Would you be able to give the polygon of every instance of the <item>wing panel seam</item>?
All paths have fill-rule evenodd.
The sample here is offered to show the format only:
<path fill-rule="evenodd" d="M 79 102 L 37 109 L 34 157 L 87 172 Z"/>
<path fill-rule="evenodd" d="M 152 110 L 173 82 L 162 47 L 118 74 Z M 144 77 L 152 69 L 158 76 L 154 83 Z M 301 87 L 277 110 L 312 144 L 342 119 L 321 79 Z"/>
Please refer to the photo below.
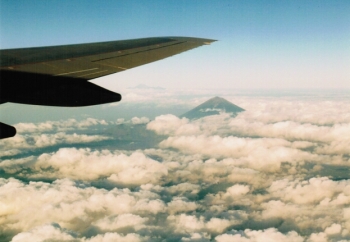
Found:
<path fill-rule="evenodd" d="M 90 69 L 81 70 L 77 71 L 64 73 L 58 74 L 54 76 L 60 76 L 70 74 L 78 73 L 88 71 L 99 69 L 100 68 L 92 68 Z"/>

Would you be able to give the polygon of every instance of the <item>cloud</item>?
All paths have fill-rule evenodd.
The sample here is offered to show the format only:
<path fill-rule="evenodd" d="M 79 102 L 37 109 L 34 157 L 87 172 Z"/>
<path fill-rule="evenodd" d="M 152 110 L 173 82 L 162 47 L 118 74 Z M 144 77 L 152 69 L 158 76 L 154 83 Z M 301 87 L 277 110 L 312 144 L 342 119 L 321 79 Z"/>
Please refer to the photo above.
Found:
<path fill-rule="evenodd" d="M 241 98 L 235 97 L 234 103 L 239 103 L 246 111 L 238 114 L 238 118 L 246 120 L 249 122 L 254 122 L 259 121 L 263 123 L 276 123 L 285 121 L 289 121 L 299 123 L 312 124 L 322 126 L 327 126 L 337 124 L 348 124 L 350 121 L 350 117 L 348 114 L 350 110 L 348 97 L 332 98 L 323 96 L 317 97 L 305 96 L 303 97 L 294 96 L 290 97 L 272 97 L 250 98 L 245 97 Z"/>
<path fill-rule="evenodd" d="M 21 173 L 22 171 L 30 169 L 30 173 L 25 177 L 36 178 L 50 178 L 54 179 L 67 177 L 69 178 L 90 181 L 101 179 L 114 184 L 135 185 L 140 185 L 146 183 L 155 183 L 164 176 L 167 176 L 167 168 L 163 164 L 149 158 L 140 152 L 135 152 L 130 155 L 126 155 L 122 153 L 113 153 L 107 150 L 97 151 L 92 151 L 89 149 L 62 148 L 54 153 L 45 153 L 37 157 L 33 157 L 28 159 L 8 160 L 0 163 L 0 168 L 9 173 Z M 21 169 L 15 169 L 21 163 Z"/>
<path fill-rule="evenodd" d="M 28 232 L 24 232 L 17 235 L 11 240 L 14 242 L 37 241 L 55 240 L 58 241 L 73 241 L 75 240 L 75 236 L 71 234 L 70 233 L 70 232 L 66 230 L 61 228 L 58 224 L 47 224 L 49 225 L 45 225 L 38 227 L 37 227 Z"/>
<path fill-rule="evenodd" d="M 75 134 L 56 133 L 58 134 L 46 135 L 48 134 L 43 134 L 39 136 L 32 136 L 33 141 L 32 145 L 38 148 L 49 146 L 51 146 L 63 143 L 67 144 L 82 143 L 86 143 L 100 141 L 109 139 L 109 137 L 97 135 L 81 135 L 74 133 Z"/>
<path fill-rule="evenodd" d="M 187 201 L 189 200 L 185 197 L 174 197 L 171 202 L 170 201 L 167 205 L 168 207 L 168 211 L 170 214 L 174 214 L 182 212 L 188 212 L 196 210 L 198 207 L 198 206 L 195 202 Z"/>
<path fill-rule="evenodd" d="M 323 205 L 330 203 L 337 205 L 341 205 L 350 203 L 350 180 L 338 181 L 333 181 L 326 177 L 322 177 L 320 178 L 312 178 L 308 180 L 298 181 L 299 180 L 288 181 L 287 179 L 274 181 L 268 189 L 270 194 L 280 197 L 284 201 L 290 201 L 296 204 L 301 204 L 312 203 L 316 204 L 319 203 Z"/>
<path fill-rule="evenodd" d="M 147 126 L 147 129 L 152 130 L 161 135 L 175 135 L 184 134 L 199 133 L 199 129 L 196 125 L 190 124 L 188 119 L 186 118 L 181 118 L 181 119 L 173 115 L 169 114 L 167 115 L 163 115 L 156 117 L 154 121 L 150 122 Z"/>
<path fill-rule="evenodd" d="M 129 120 L 104 121 L 99 119 L 73 120 L 16 125 L 21 131 L 16 137 L 0 141 L 2 155 L 7 156 L 0 161 L 0 240 L 11 241 L 53 240 L 70 241 L 308 241 L 350 241 L 350 221 L 349 144 L 350 104 L 342 99 L 292 98 L 236 97 L 230 97 L 247 110 L 234 118 L 225 114 L 215 115 L 192 121 L 169 114 L 159 116 L 151 121 L 144 117 L 135 117 Z M 136 128 L 140 132 L 157 133 L 162 140 L 156 145 L 146 149 L 136 145 L 121 150 L 121 140 L 115 138 L 108 129 L 120 124 Z M 202 96 L 191 99 L 191 103 L 204 101 Z M 145 135 L 146 141 L 156 143 L 153 136 Z M 135 137 L 135 145 L 139 142 Z"/>
<path fill-rule="evenodd" d="M 201 154 L 204 156 L 216 158 L 233 158 L 237 166 L 246 166 L 250 168 L 269 171 L 274 171 L 278 170 L 283 162 L 295 163 L 302 162 L 306 160 L 315 161 L 319 160 L 316 155 L 294 148 L 293 143 L 282 139 L 263 138 L 257 139 L 236 137 L 232 136 L 226 137 L 221 137 L 217 135 L 213 136 L 201 136 L 188 136 L 170 137 L 163 141 L 159 144 L 161 148 L 175 148 L 187 154 Z"/>
<path fill-rule="evenodd" d="M 62 228 L 57 224 L 49 224 L 47 225 L 39 226 L 27 232 L 19 233 L 10 241 L 15 242 L 40 241 L 58 241 L 81 242 L 99 242 L 110 241 L 133 242 L 138 242 L 147 241 L 148 237 L 142 237 L 138 234 L 130 233 L 124 236 L 124 235 L 116 233 L 108 233 L 102 234 L 89 238 L 78 238 L 78 236 L 74 234 L 71 234 L 72 232 Z"/>
<path fill-rule="evenodd" d="M 339 234 L 341 231 L 341 226 L 342 225 L 338 224 L 333 223 L 329 228 L 328 226 L 325 230 L 325 233 L 330 235 Z"/>
<path fill-rule="evenodd" d="M 244 195 L 248 193 L 250 189 L 249 190 L 249 186 L 241 185 L 238 184 L 228 188 L 226 193 L 225 196 L 231 197 L 235 197 Z"/>
<path fill-rule="evenodd" d="M 233 119 L 230 124 L 232 131 L 236 134 L 248 136 L 272 137 L 277 138 L 281 138 L 289 140 L 299 140 L 315 142 L 326 142 L 342 140 L 348 140 L 350 137 L 348 134 L 350 130 L 350 124 L 335 124 L 331 126 L 322 126 L 311 124 L 298 123 L 290 121 L 285 121 L 274 123 L 268 123 L 268 124 L 260 122 L 246 123 L 242 123 L 246 121 L 238 120 Z M 343 137 L 339 136 L 343 133 Z"/>
<path fill-rule="evenodd" d="M 91 226 L 95 226 L 104 231 L 116 231 L 128 227 L 137 225 L 141 226 L 149 220 L 149 218 L 141 218 L 142 213 L 147 216 L 154 215 L 161 211 L 164 207 L 164 203 L 158 199 L 159 195 L 146 191 L 133 192 L 127 189 L 119 189 L 115 188 L 110 191 L 87 186 L 82 183 L 76 183 L 67 179 L 57 180 L 51 184 L 42 182 L 31 182 L 27 184 L 15 179 L 11 178 L 9 180 L 3 179 L 0 180 L 0 194 L 2 198 L 1 202 L 0 211 L 1 216 L 6 216 L 7 220 L 0 220 L 2 234 L 10 233 L 8 231 L 19 231 L 34 230 L 30 233 L 39 234 L 38 236 L 48 230 L 40 227 L 43 224 L 51 223 L 56 220 L 61 228 L 79 233 L 87 232 Z M 58 233 L 62 232 L 59 227 L 51 225 L 47 228 Z M 71 238 L 63 233 L 62 238 Z M 39 231 L 35 230 L 39 225 Z M 11 223 L 6 222 L 11 219 Z"/>
<path fill-rule="evenodd" d="M 0 156 L 7 156 L 16 155 L 22 153 L 26 150 L 31 149 L 31 150 L 35 149 L 48 147 L 52 146 L 72 144 L 84 144 L 94 142 L 98 142 L 108 140 L 112 138 L 100 135 L 90 135 L 80 134 L 72 133 L 74 134 L 69 134 L 62 132 L 52 134 L 44 134 L 34 135 L 36 134 L 28 135 L 17 135 L 14 137 L 9 139 L 5 139 L 0 141 L 0 147 L 4 150 L 0 152 Z"/>
<path fill-rule="evenodd" d="M 349 235 L 349 231 L 346 229 L 342 229 L 342 226 L 339 224 L 333 223 L 333 224 L 325 229 L 324 232 L 314 233 L 311 234 L 308 240 L 308 242 L 325 241 L 342 241 L 344 242 L 349 241 L 350 237 Z"/>
<path fill-rule="evenodd" d="M 19 123 L 15 125 L 16 129 L 18 133 L 33 133 L 38 132 L 59 131 L 63 131 L 75 129 L 85 129 L 91 126 L 102 125 L 108 125 L 108 123 L 104 120 L 100 120 L 92 118 L 87 118 L 87 119 L 79 121 L 72 119 L 57 121 L 49 121 L 38 123 Z"/>
<path fill-rule="evenodd" d="M 133 117 L 131 120 L 132 124 L 145 124 L 149 122 L 150 121 L 149 118 L 145 117 L 137 118 L 139 117 Z"/>
<path fill-rule="evenodd" d="M 192 215 L 181 214 L 179 215 L 170 215 L 167 219 L 170 224 L 175 227 L 175 232 L 181 233 L 184 234 L 190 232 L 198 232 L 202 231 L 212 233 L 222 233 L 226 228 L 239 222 L 240 221 L 217 218 L 212 218 L 208 221 L 205 221 L 205 218 L 201 215 L 198 219 L 197 217 Z"/>
<path fill-rule="evenodd" d="M 183 237 L 182 236 L 181 241 L 190 241 L 205 242 L 209 242 L 210 240 L 210 236 L 206 233 L 193 233 L 191 234 L 187 237 Z"/>
<path fill-rule="evenodd" d="M 292 242 L 303 242 L 304 240 L 303 238 L 294 231 L 288 232 L 287 234 L 283 234 L 279 232 L 275 229 L 273 228 L 269 228 L 271 229 L 261 230 L 257 230 L 257 231 L 246 229 L 248 230 L 240 231 L 232 231 L 232 234 L 225 234 L 217 236 L 215 239 L 218 242 L 234 241 L 241 242 L 251 242 L 266 241 L 277 242 L 281 241 Z"/>
<path fill-rule="evenodd" d="M 99 235 L 98 235 L 89 239 L 82 240 L 82 242 L 103 242 L 107 241 L 134 242 L 138 242 L 149 241 L 149 238 L 147 237 L 143 237 L 137 234 L 131 233 L 124 236 L 124 235 L 116 233 L 105 233 L 107 234 Z"/>
<path fill-rule="evenodd" d="M 83 144 L 103 141 L 111 139 L 111 137 L 98 134 L 86 134 L 76 133 L 88 129 L 92 126 L 103 126 L 105 127 L 109 125 L 105 120 L 100 120 L 92 118 L 88 118 L 80 121 L 73 119 L 57 121 L 49 121 L 38 123 L 19 123 L 15 125 L 17 132 L 16 136 L 9 139 L 4 139 L 0 141 L 0 156 L 13 156 L 27 152 L 29 150 L 34 150 L 38 148 L 42 148 L 62 145 Z"/>
<path fill-rule="evenodd" d="M 105 231 L 117 231 L 119 230 L 124 231 L 128 229 L 131 230 L 136 231 L 141 229 L 145 227 L 144 223 L 148 221 L 148 218 L 143 218 L 140 216 L 128 213 L 126 214 L 122 214 L 117 216 L 113 216 L 105 217 L 96 221 L 91 225 L 98 227 L 100 230 Z"/>

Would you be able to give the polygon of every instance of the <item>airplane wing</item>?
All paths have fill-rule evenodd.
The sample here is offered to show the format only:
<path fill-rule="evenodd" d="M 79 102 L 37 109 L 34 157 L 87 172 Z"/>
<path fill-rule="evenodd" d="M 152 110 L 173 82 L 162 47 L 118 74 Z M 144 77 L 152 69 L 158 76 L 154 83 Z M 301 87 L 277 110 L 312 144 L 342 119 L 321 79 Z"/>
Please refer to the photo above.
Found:
<path fill-rule="evenodd" d="M 0 50 L 0 103 L 11 102 L 27 104 L 57 106 L 67 106 L 72 107 L 93 105 L 112 102 L 121 101 L 121 95 L 98 86 L 88 81 L 88 80 L 112 74 L 165 58 L 200 46 L 209 44 L 215 40 L 185 37 L 158 37 L 149 38 L 82 44 L 42 47 Z M 0 130 L 0 138 L 2 137 L 1 133 L 5 126 L 1 125 Z"/>
<path fill-rule="evenodd" d="M 215 40 L 183 37 L 160 37 L 156 38 L 149 38 L 117 41 L 94 43 L 57 46 L 0 50 L 0 71 L 11 71 L 42 74 L 56 76 L 76 78 L 88 80 L 122 71 L 168 57 L 212 42 Z"/>

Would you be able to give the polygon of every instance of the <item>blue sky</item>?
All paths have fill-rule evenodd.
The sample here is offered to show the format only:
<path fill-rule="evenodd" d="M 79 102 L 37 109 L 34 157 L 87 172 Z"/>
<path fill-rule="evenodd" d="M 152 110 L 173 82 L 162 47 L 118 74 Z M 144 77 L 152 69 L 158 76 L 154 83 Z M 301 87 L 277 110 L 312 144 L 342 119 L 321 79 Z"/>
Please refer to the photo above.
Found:
<path fill-rule="evenodd" d="M 142 83 L 170 88 L 180 87 L 229 88 L 350 88 L 350 1 L 101 1 L 1 1 L 1 16 L 0 41 L 1 49 L 103 41 L 158 36 L 190 36 L 216 39 L 220 40 L 208 47 L 203 47 L 171 58 L 166 60 L 141 67 L 123 73 L 100 79 L 98 83 L 115 91 L 121 88 Z"/>

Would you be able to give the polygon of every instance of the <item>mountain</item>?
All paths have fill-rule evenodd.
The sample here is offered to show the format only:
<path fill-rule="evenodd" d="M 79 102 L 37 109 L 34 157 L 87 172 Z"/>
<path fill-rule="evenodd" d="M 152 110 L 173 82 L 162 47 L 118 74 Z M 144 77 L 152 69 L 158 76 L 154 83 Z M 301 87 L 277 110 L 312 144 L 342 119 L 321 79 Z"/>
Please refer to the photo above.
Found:
<path fill-rule="evenodd" d="M 200 105 L 180 116 L 181 117 L 185 117 L 191 119 L 198 119 L 206 116 L 215 115 L 222 113 L 232 113 L 230 114 L 235 115 L 239 112 L 245 111 L 245 110 L 228 101 L 223 98 L 219 97 L 216 97 L 212 98 Z"/>

